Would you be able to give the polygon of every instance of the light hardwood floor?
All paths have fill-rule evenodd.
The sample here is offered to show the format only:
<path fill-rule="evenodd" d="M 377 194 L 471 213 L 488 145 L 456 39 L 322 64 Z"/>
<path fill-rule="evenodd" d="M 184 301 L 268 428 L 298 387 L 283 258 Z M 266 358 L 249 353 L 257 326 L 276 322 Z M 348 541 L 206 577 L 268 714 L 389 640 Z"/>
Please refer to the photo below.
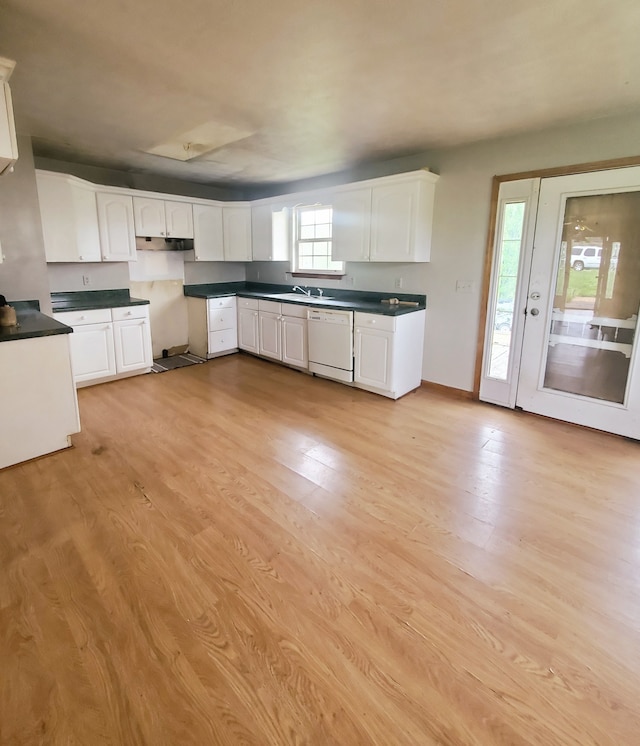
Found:
<path fill-rule="evenodd" d="M 79 391 L 83 429 L 71 450 L 0 472 L 0 742 L 4 746 L 32 744 L 310 745 L 632 745 L 640 742 L 640 446 L 630 441 L 421 389 L 395 402 L 239 354 L 184 369 L 115 382 Z"/>

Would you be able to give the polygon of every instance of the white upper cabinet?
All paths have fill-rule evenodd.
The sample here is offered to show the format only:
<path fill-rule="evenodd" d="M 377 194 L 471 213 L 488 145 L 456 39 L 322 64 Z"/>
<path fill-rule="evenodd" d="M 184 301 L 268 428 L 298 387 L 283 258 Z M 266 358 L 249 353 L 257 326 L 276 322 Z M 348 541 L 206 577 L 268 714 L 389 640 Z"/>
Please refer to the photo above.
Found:
<path fill-rule="evenodd" d="M 0 83 L 0 174 L 9 169 L 14 164 L 18 157 L 17 141 L 14 120 L 12 104 L 11 93 L 8 83 L 4 81 Z"/>
<path fill-rule="evenodd" d="M 181 238 L 194 238 L 192 205 L 188 202 L 170 201 L 151 198 L 134 196 L 133 201 L 136 235 L 148 237 Z"/>
<path fill-rule="evenodd" d="M 252 261 L 252 237 L 251 214 L 251 205 L 224 205 L 223 207 L 224 261 Z"/>
<path fill-rule="evenodd" d="M 417 171 L 404 174 L 372 180 L 348 189 L 336 189 L 332 197 L 333 211 L 333 259 L 345 261 L 402 262 L 427 262 L 430 258 L 432 221 L 435 186 L 438 176 L 426 171 Z"/>
<path fill-rule="evenodd" d="M 223 227 L 222 207 L 218 205 L 193 204 L 194 257 L 195 261 L 224 261 Z"/>
<path fill-rule="evenodd" d="M 372 188 L 366 187 L 344 190 L 337 190 L 332 198 L 333 216 L 332 243 L 332 259 L 346 261 L 369 261 L 369 255 Z"/>
<path fill-rule="evenodd" d="M 285 261 L 289 259 L 289 246 L 288 241 L 290 212 L 286 207 L 276 203 L 252 205 L 251 210 L 252 232 L 252 261 Z"/>
<path fill-rule="evenodd" d="M 167 230 L 167 237 L 186 238 L 194 238 L 192 205 L 190 203 L 169 201 L 165 201 L 166 226 Z"/>
<path fill-rule="evenodd" d="M 416 235 L 419 230 L 418 222 L 423 216 L 419 214 L 421 182 L 409 182 L 375 187 L 372 191 L 370 261 L 404 262 L 427 261 L 428 255 L 425 245 L 417 245 Z"/>
<path fill-rule="evenodd" d="M 46 258 L 47 262 L 101 262 L 101 252 L 95 191 L 92 185 L 67 175 L 40 171 L 36 171 L 36 180 L 43 232 Z"/>
<path fill-rule="evenodd" d="M 103 261 L 136 261 L 136 251 L 133 206 L 132 196 L 105 192 L 97 192 L 96 197 L 101 248 Z"/>

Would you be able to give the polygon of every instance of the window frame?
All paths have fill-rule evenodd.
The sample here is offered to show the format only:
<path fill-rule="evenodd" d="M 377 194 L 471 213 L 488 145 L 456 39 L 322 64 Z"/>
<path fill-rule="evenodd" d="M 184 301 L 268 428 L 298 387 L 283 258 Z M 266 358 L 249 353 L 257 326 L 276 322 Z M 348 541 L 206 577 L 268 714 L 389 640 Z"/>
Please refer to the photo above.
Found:
<path fill-rule="evenodd" d="M 327 240 L 332 246 L 333 234 L 327 239 L 320 238 L 316 239 L 304 239 L 300 237 L 301 219 L 301 215 L 303 211 L 318 211 L 324 209 L 329 209 L 332 211 L 331 220 L 331 225 L 333 229 L 333 205 L 323 202 L 318 202 L 314 203 L 302 203 L 295 206 L 292 211 L 292 242 L 291 265 L 291 275 L 294 277 L 303 277 L 319 279 L 333 278 L 339 279 L 345 276 L 346 272 L 345 261 L 331 260 L 331 253 L 328 254 L 331 261 L 340 261 L 341 269 L 307 268 L 299 268 L 299 248 L 301 243 L 310 243 L 315 240 L 320 241 Z"/>

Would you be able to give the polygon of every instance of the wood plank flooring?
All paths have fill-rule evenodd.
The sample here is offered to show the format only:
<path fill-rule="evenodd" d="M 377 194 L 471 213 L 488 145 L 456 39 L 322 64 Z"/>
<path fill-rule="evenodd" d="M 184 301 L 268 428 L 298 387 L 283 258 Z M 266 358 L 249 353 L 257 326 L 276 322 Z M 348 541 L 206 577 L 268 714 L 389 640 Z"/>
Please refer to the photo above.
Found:
<path fill-rule="evenodd" d="M 0 472 L 0 744 L 153 745 L 467 745 L 622 746 L 640 743 L 640 447 L 638 443 L 421 389 L 396 402 L 236 354 L 193 367 L 82 389 L 79 394 L 83 430 L 70 450 Z"/>

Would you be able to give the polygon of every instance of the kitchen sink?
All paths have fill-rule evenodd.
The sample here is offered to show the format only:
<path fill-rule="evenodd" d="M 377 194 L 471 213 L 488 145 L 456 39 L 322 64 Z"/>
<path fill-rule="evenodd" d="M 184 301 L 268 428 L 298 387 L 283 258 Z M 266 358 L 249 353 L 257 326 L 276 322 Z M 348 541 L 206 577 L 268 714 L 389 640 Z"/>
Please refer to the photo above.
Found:
<path fill-rule="evenodd" d="M 301 302 L 314 302 L 334 299 L 330 296 L 325 296 L 327 295 L 319 296 L 317 295 L 307 296 L 301 293 L 294 292 L 290 293 L 273 294 L 273 299 L 287 300 L 293 300 Z"/>

